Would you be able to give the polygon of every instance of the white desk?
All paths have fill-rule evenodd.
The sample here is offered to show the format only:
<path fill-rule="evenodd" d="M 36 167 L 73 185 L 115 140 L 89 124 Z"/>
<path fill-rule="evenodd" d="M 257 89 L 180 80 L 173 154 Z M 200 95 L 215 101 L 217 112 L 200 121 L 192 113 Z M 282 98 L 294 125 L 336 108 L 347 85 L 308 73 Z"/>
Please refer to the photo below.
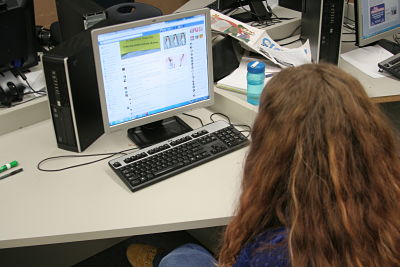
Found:
<path fill-rule="evenodd" d="M 392 76 L 380 78 L 373 78 L 369 76 L 351 64 L 341 58 L 339 61 L 339 67 L 355 77 L 360 81 L 368 95 L 372 98 L 373 101 L 378 103 L 389 102 L 393 102 L 400 101 L 400 80 Z"/>
<path fill-rule="evenodd" d="M 23 168 L 23 172 L 0 181 L 0 248 L 15 247 L 117 237 L 168 231 L 199 228 L 223 225 L 227 223 L 233 212 L 239 191 L 243 161 L 247 148 L 237 151 L 134 193 L 128 190 L 121 180 L 114 174 L 105 161 L 90 165 L 60 172 L 52 173 L 39 172 L 35 165 L 44 158 L 65 154 L 73 154 L 57 148 L 50 119 L 32 125 L 0 136 L 0 157 L 2 163 L 17 159 Z M 256 115 L 257 108 L 247 103 L 244 98 L 224 90 L 216 89 L 216 104 L 211 108 L 215 111 L 222 112 L 241 123 L 251 123 Z M 113 152 L 125 149 L 132 145 L 126 136 L 126 131 L 121 131 L 108 136 L 104 135 L 88 148 L 85 153 Z M 193 113 L 201 116 L 207 123 L 210 111 L 204 109 Z M 199 127 L 198 121 L 182 116 L 183 119 L 194 127 Z M 400 95 L 398 83 L 389 83 L 395 95 Z M 48 167 L 56 167 L 65 166 L 69 161 L 63 161 L 46 165 Z M 70 163 L 81 163 L 82 159 L 70 161 Z M 358 72 L 350 69 L 356 77 Z M 378 81 L 374 86 L 381 86 Z"/>
<path fill-rule="evenodd" d="M 35 165 L 41 160 L 50 156 L 73 154 L 57 148 L 50 120 L 46 120 L 22 129 L 0 136 L 1 160 L 18 160 L 25 171 L 0 181 L 0 209 L 1 213 L 0 228 L 0 248 L 36 245 L 124 236 L 225 225 L 231 216 L 238 193 L 245 148 L 163 181 L 142 190 L 132 193 L 112 171 L 105 160 L 91 165 L 54 173 L 39 172 Z M 108 136 L 103 135 L 85 151 L 85 154 L 118 151 L 129 148 L 132 144 L 126 136 L 126 131 L 121 131 Z M 83 158 L 76 160 L 64 160 L 45 165 L 47 167 L 60 167 L 70 163 L 83 163 Z M 204 118 L 204 122 L 209 122 L 210 111 L 204 109 L 193 113 Z M 194 127 L 200 126 L 197 120 L 182 115 L 183 119 Z"/>

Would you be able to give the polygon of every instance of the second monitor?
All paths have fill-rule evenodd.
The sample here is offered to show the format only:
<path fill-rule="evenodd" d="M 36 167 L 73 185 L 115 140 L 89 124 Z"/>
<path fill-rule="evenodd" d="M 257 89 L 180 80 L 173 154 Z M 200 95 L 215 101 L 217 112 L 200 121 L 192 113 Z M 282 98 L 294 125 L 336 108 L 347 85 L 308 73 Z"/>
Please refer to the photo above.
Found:
<path fill-rule="evenodd" d="M 355 8 L 356 44 L 359 46 L 365 46 L 400 33 L 400 0 L 371 1 L 363 0 L 355 0 Z M 400 52 L 400 48 L 396 49 Z M 393 46 L 397 45 L 394 42 Z M 398 48 L 400 45 L 397 44 Z"/>
<path fill-rule="evenodd" d="M 192 11 L 164 16 L 97 29 L 92 31 L 92 40 L 105 132 L 109 133 L 117 130 L 128 129 L 128 135 L 138 146 L 143 147 L 177 136 L 192 129 L 175 115 L 193 109 L 213 105 L 212 51 L 209 9 Z"/>

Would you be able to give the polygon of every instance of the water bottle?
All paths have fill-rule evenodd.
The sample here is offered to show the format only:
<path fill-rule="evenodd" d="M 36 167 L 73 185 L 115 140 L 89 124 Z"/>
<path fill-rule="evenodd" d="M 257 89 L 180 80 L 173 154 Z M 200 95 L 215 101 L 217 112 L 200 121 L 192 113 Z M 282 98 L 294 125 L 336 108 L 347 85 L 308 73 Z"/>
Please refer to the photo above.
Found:
<path fill-rule="evenodd" d="M 260 96 L 262 91 L 264 87 L 265 73 L 265 65 L 263 62 L 259 61 L 253 61 L 248 63 L 247 68 L 247 101 L 251 104 L 255 105 L 259 105 Z"/>

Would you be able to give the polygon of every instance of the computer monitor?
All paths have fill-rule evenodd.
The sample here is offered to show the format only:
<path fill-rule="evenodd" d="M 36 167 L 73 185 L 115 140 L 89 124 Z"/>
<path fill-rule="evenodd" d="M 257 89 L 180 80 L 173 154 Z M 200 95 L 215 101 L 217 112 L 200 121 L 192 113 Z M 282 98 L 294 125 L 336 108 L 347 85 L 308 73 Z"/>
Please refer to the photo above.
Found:
<path fill-rule="evenodd" d="M 22 75 L 23 71 L 38 64 L 38 58 L 37 54 L 38 48 L 38 40 L 36 34 L 36 29 L 34 15 L 34 9 L 33 0 L 2 0 L 0 3 L 0 35 L 2 39 L 0 43 L 0 105 L 10 107 L 13 101 L 22 101 L 26 86 L 17 76 Z"/>
<path fill-rule="evenodd" d="M 212 105 L 214 100 L 211 35 L 209 8 L 185 12 L 125 23 L 93 30 L 92 35 L 92 42 L 105 132 L 109 133 L 117 130 L 128 129 L 128 135 L 139 147 L 144 147 L 178 135 L 191 130 L 179 117 L 170 117 L 186 111 Z"/>
<path fill-rule="evenodd" d="M 356 0 L 354 3 L 355 10 L 356 28 L 356 44 L 359 46 L 365 46 L 391 36 L 396 33 L 400 33 L 400 0 L 381 0 L 377 1 L 365 0 Z"/>
<path fill-rule="evenodd" d="M 0 72 L 10 71 L 16 69 L 23 69 L 31 67 L 38 64 L 37 50 L 38 44 L 36 34 L 33 0 L 24 0 L 20 1 L 10 0 L 0 1 L 0 35 L 2 39 L 0 43 Z"/>

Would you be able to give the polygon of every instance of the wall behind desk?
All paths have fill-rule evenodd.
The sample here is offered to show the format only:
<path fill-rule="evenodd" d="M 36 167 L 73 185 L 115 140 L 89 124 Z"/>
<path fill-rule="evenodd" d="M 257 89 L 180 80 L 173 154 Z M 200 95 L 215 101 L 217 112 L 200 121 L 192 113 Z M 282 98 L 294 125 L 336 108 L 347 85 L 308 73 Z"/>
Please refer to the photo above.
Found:
<path fill-rule="evenodd" d="M 52 22 L 57 21 L 57 14 L 56 9 L 55 0 L 34 0 L 36 25 L 41 25 L 49 28 Z M 169 14 L 173 12 L 189 0 L 140 0 L 136 2 L 139 2 L 149 4 L 154 6 L 162 10 L 163 14 Z"/>
<path fill-rule="evenodd" d="M 56 9 L 55 0 L 34 0 L 35 18 L 36 25 L 40 25 L 49 28 L 52 22 L 57 21 L 57 16 Z"/>

